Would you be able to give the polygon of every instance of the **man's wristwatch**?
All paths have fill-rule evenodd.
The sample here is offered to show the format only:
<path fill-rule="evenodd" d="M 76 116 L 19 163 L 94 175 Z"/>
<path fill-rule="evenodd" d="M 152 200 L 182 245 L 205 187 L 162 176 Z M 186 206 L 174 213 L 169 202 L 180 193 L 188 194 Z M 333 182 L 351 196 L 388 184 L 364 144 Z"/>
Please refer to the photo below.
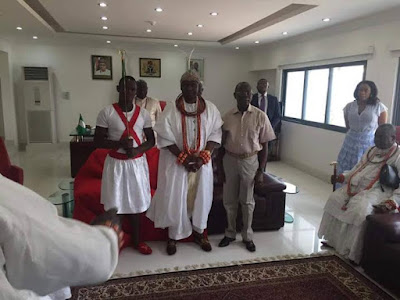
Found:
<path fill-rule="evenodd" d="M 258 168 L 257 171 L 258 172 L 263 172 L 263 169 L 262 168 Z"/>

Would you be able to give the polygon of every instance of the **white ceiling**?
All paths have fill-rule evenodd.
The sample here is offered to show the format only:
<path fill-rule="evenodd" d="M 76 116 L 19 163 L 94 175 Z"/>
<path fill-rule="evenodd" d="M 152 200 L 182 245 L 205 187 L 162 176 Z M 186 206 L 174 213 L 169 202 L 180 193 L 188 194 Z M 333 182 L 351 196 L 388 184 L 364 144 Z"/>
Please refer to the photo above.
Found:
<path fill-rule="evenodd" d="M 293 3 L 300 3 L 288 0 L 156 0 L 103 0 L 108 4 L 108 8 L 101 8 L 98 4 L 101 0 L 40 0 L 40 2 L 57 22 L 68 32 L 85 34 L 79 36 L 84 39 L 92 35 L 97 35 L 97 39 L 111 40 L 117 36 L 135 37 L 135 40 L 150 41 L 161 39 L 165 42 L 189 44 L 196 41 L 201 41 L 215 45 L 217 41 L 242 29 Z M 260 45 L 336 24 L 384 10 L 400 5 L 400 0 L 302 0 L 300 4 L 310 4 L 319 6 L 308 11 L 247 36 L 229 44 L 219 47 L 252 46 L 256 47 L 254 41 L 259 39 Z M 23 0 L 0 0 L 0 36 L 16 39 L 31 39 L 34 34 L 45 40 L 62 37 L 66 33 L 55 33 L 39 21 L 40 18 L 31 13 L 20 3 L 24 4 Z M 216 17 L 209 16 L 211 11 L 216 11 L 220 14 Z M 333 20 L 327 23 L 321 21 L 327 16 Z M 157 6 L 163 8 L 163 12 L 159 13 L 154 10 Z M 103 15 L 108 17 L 107 22 L 100 19 Z M 22 31 L 16 31 L 16 26 L 24 27 Z M 150 25 L 147 21 L 156 21 L 155 26 Z M 109 26 L 109 30 L 102 30 L 103 25 Z M 283 36 L 282 31 L 287 31 L 289 35 Z M 203 28 L 196 27 L 197 24 L 203 24 Z M 145 29 L 151 29 L 152 33 L 147 33 Z M 193 32 L 192 36 L 186 35 L 189 31 Z"/>

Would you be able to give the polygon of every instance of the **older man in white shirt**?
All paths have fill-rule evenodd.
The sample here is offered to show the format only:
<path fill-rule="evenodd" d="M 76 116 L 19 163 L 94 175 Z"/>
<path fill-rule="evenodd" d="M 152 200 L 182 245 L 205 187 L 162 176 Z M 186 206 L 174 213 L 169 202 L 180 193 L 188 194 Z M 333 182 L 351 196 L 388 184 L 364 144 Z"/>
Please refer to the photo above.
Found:
<path fill-rule="evenodd" d="M 368 149 L 361 159 L 359 163 L 351 170 L 339 175 L 336 179 L 338 182 L 346 184 L 331 194 L 324 208 L 324 214 L 320 226 L 318 236 L 325 239 L 324 244 L 335 248 L 336 251 L 345 257 L 356 263 L 360 262 L 362 255 L 363 240 L 366 223 L 366 216 L 374 212 L 374 206 L 387 203 L 393 203 L 395 209 L 400 199 L 400 188 L 395 189 L 386 186 L 379 180 L 382 167 L 386 164 L 395 167 L 400 171 L 400 148 L 396 143 L 396 130 L 394 126 L 390 124 L 383 124 L 378 127 L 375 134 L 375 146 Z"/>

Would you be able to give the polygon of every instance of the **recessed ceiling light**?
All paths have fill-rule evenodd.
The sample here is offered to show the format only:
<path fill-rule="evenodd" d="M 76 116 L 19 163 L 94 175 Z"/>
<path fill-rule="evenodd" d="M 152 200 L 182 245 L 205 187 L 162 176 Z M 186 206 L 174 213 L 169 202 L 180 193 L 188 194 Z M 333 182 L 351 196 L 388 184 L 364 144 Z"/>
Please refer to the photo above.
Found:
<path fill-rule="evenodd" d="M 107 7 L 107 4 L 104 2 L 102 2 L 98 4 L 100 5 L 98 6 L 103 7 Z"/>
<path fill-rule="evenodd" d="M 236 51 L 237 50 L 241 49 L 239 47 L 235 47 Z"/>
<path fill-rule="evenodd" d="M 110 44 L 112 42 L 108 40 L 107 43 Z"/>
<path fill-rule="evenodd" d="M 157 12 L 162 12 L 163 10 L 163 9 L 159 7 L 154 10 Z"/>
<path fill-rule="evenodd" d="M 109 19 L 105 16 L 102 16 L 101 19 L 105 21 Z"/>
<path fill-rule="evenodd" d="M 202 24 L 198 24 L 197 27 L 202 28 L 204 26 Z"/>
<path fill-rule="evenodd" d="M 321 20 L 324 22 L 328 22 L 332 19 L 328 18 L 325 18 Z"/>
<path fill-rule="evenodd" d="M 147 29 L 147 30 L 145 31 L 149 33 L 153 31 L 151 29 Z"/>
<path fill-rule="evenodd" d="M 213 16 L 217 16 L 219 14 L 216 12 L 211 12 L 210 15 Z"/>
<path fill-rule="evenodd" d="M 284 31 L 286 32 L 282 32 L 282 35 L 288 35 L 288 32 Z"/>
<path fill-rule="evenodd" d="M 108 28 L 108 26 L 103 26 L 102 28 L 105 30 L 109 29 Z"/>
<path fill-rule="evenodd" d="M 186 33 L 190 36 L 194 34 L 191 32 Z"/>
<path fill-rule="evenodd" d="M 257 44 L 261 43 L 257 40 L 257 41 L 254 42 Z"/>
<path fill-rule="evenodd" d="M 37 36 L 33 36 L 33 40 L 34 38 L 35 40 L 39 38 Z"/>
<path fill-rule="evenodd" d="M 178 47 L 177 43 L 176 45 L 175 43 L 174 47 Z"/>
<path fill-rule="evenodd" d="M 22 30 L 22 27 L 18 27 L 20 26 L 16 27 L 17 30 Z"/>

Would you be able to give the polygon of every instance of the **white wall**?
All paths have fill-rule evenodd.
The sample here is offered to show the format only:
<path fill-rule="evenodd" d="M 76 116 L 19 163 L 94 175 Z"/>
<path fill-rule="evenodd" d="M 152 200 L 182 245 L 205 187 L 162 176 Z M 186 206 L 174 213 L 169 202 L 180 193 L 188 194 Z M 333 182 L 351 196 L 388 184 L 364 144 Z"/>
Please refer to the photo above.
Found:
<path fill-rule="evenodd" d="M 269 86 L 268 93 L 273 95 L 277 95 L 277 89 L 276 80 L 277 74 L 276 69 L 272 69 L 274 70 L 267 70 L 259 71 L 255 72 L 256 78 L 257 81 L 261 79 L 267 79 L 268 83 L 269 81 Z M 257 92 L 256 85 L 256 83 L 253 88 L 253 93 Z"/>
<path fill-rule="evenodd" d="M 0 119 L 2 130 L 1 130 L 4 134 L 6 140 L 16 142 L 17 133 L 16 126 L 16 122 L 15 107 L 13 90 L 11 77 L 11 73 L 10 58 L 8 52 L 2 51 L 0 50 L 0 69 L 1 91 L 1 95 L 0 100 L 2 101 L 1 105 L 2 109 L 0 112 L 2 115 Z M 0 49 L 9 50 L 6 47 L 0 47 Z"/>
<path fill-rule="evenodd" d="M 374 50 L 368 62 L 366 78 L 375 81 L 379 90 L 379 96 L 383 103 L 389 108 L 390 116 L 392 115 L 391 109 L 393 105 L 395 84 L 396 80 L 399 55 L 394 49 L 400 49 L 399 21 L 400 8 L 371 17 L 354 21 L 350 23 L 311 33 L 279 43 L 266 48 L 255 51 L 252 56 L 252 69 L 280 69 L 292 64 L 315 64 L 316 60 L 321 64 L 348 60 L 350 56 L 355 56 L 365 54 Z M 326 180 L 331 173 L 330 162 L 336 159 L 344 138 L 344 134 L 292 123 L 284 122 L 282 133 L 282 142 L 281 153 L 282 159 Z M 278 72 L 277 83 L 278 92 L 280 90 L 281 72 Z M 348 99 L 349 103 L 354 99 Z"/>
<path fill-rule="evenodd" d="M 5 138 L 4 120 L 3 113 L 3 108 L 2 97 L 2 93 L 1 84 L 2 84 L 1 80 L 2 80 L 0 75 L 0 137 Z"/>
<path fill-rule="evenodd" d="M 121 76 L 121 65 L 118 50 L 109 48 L 94 48 L 74 46 L 41 45 L 23 44 L 13 44 L 12 48 L 14 60 L 13 68 L 14 74 L 14 81 L 20 91 L 23 66 L 46 66 L 51 68 L 54 73 L 57 113 L 57 128 L 59 141 L 70 141 L 69 133 L 77 124 L 80 112 L 87 124 L 95 125 L 97 114 L 103 107 L 117 100 L 116 85 Z M 193 58 L 205 58 L 205 86 L 204 97 L 214 102 L 223 113 L 234 105 L 233 93 L 235 85 L 240 81 L 254 81 L 255 76 L 249 71 L 250 58 L 248 54 L 243 54 L 231 51 L 209 50 L 194 51 Z M 127 74 L 132 75 L 137 79 L 139 78 L 139 57 L 146 57 L 161 58 L 162 70 L 161 78 L 143 78 L 149 84 L 149 96 L 155 97 L 161 100 L 174 101 L 180 90 L 180 77 L 186 69 L 186 55 L 177 49 L 169 51 L 157 51 L 155 46 L 142 47 L 138 49 L 127 49 Z M 91 79 L 91 65 L 90 58 L 92 54 L 103 55 L 112 55 L 113 81 Z M 62 92 L 70 92 L 70 100 L 62 99 Z M 19 138 L 26 141 L 26 137 L 22 131 Z M 16 98 L 19 103 L 21 95 L 17 93 Z"/>

